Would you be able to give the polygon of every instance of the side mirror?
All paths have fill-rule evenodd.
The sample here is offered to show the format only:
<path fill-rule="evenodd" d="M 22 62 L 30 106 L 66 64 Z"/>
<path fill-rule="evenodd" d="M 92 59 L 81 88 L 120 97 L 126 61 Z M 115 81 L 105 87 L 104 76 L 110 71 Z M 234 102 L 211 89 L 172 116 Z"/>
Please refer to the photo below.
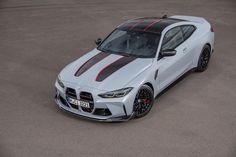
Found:
<path fill-rule="evenodd" d="M 176 50 L 168 49 L 166 50 L 161 51 L 161 56 L 164 57 L 172 56 L 176 55 Z"/>
<path fill-rule="evenodd" d="M 101 44 L 102 40 L 101 38 L 97 38 L 99 39 L 95 40 L 95 43 L 97 46 Z"/>

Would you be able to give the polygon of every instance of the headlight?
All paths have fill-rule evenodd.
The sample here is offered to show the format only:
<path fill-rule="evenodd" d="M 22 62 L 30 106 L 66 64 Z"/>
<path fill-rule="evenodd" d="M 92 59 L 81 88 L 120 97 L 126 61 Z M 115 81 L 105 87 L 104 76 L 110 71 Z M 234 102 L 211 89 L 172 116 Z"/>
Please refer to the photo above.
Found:
<path fill-rule="evenodd" d="M 65 87 L 62 81 L 61 81 L 59 76 L 58 75 L 57 81 L 61 88 L 64 88 Z"/>
<path fill-rule="evenodd" d="M 128 94 L 133 88 L 134 87 L 129 87 L 125 88 L 117 90 L 104 93 L 97 95 L 103 98 L 119 98 L 124 96 Z"/>

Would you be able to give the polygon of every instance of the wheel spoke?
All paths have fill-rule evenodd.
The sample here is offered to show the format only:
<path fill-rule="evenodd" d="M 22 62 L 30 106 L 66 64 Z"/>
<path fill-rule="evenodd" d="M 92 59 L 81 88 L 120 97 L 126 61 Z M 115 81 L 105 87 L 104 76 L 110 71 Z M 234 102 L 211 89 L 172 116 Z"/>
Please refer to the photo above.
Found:
<path fill-rule="evenodd" d="M 135 112 L 137 116 L 143 115 L 144 114 L 148 112 L 149 112 L 149 111 L 151 107 L 152 98 L 151 94 L 148 90 L 142 89 L 138 92 L 138 93 L 135 100 L 134 107 Z"/>
<path fill-rule="evenodd" d="M 208 50 L 209 49 L 205 49 L 202 54 L 200 58 L 201 62 L 201 64 L 200 64 L 203 69 L 205 69 L 208 65 L 208 63 L 210 58 L 210 54 Z"/>

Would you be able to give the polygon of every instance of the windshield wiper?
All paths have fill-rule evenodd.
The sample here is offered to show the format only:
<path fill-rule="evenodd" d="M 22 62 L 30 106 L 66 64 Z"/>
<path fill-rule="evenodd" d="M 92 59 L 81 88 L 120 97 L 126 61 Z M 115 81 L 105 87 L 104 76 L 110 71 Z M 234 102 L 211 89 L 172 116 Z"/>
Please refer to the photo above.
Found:
<path fill-rule="evenodd" d="M 97 50 L 99 50 L 106 53 L 110 53 L 114 54 L 114 52 L 110 50 L 98 47 L 100 48 Z"/>
<path fill-rule="evenodd" d="M 126 53 L 118 53 L 121 55 L 128 57 L 133 56 L 137 56 L 132 54 Z"/>
<path fill-rule="evenodd" d="M 98 50 L 102 51 L 102 52 L 114 54 L 121 55 L 127 57 L 139 57 L 137 55 L 128 53 L 120 52 L 113 51 L 108 49 L 100 48 L 99 46 Z"/>

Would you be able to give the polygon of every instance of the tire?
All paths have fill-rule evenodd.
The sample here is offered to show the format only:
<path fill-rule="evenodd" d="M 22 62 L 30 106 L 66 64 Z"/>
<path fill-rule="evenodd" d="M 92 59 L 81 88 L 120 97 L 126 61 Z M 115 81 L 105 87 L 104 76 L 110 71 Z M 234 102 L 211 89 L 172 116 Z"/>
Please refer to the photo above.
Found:
<path fill-rule="evenodd" d="M 153 105 L 154 99 L 154 94 L 152 89 L 147 85 L 142 85 L 144 86 L 141 86 L 138 92 L 137 91 L 136 97 L 134 101 L 133 108 L 134 114 L 134 118 L 139 118 L 143 117 L 149 113 Z"/>
<path fill-rule="evenodd" d="M 202 50 L 201 55 L 199 57 L 198 61 L 198 65 L 196 69 L 196 72 L 201 72 L 205 71 L 208 67 L 208 64 L 210 60 L 211 54 L 211 49 L 209 45 L 205 45 Z"/>

